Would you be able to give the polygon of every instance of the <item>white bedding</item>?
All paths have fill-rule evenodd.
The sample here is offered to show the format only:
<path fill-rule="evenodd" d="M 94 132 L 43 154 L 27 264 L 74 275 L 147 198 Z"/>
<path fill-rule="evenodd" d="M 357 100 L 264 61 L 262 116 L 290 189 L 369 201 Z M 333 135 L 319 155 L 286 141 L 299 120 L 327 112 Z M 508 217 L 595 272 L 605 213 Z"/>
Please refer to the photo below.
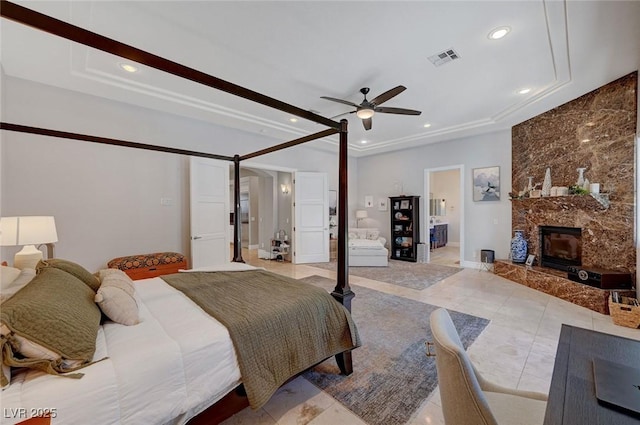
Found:
<path fill-rule="evenodd" d="M 15 424 L 25 419 L 32 409 L 48 409 L 56 412 L 51 424 L 182 424 L 218 400 L 240 383 L 240 374 L 234 349 L 227 329 L 203 311 L 182 293 L 169 286 L 160 277 L 135 281 L 137 302 L 139 306 L 141 323 L 134 326 L 125 326 L 108 322 L 100 328 L 94 360 L 105 359 L 80 370 L 85 376 L 78 380 L 49 375 L 36 371 L 14 373 L 10 386 L 1 393 L 2 414 L 0 424 Z"/>
<path fill-rule="evenodd" d="M 380 250 L 385 249 L 383 245 L 380 240 L 376 239 L 377 240 L 361 239 L 349 239 L 349 249 L 355 249 L 362 250 L 360 249 L 369 250 Z"/>

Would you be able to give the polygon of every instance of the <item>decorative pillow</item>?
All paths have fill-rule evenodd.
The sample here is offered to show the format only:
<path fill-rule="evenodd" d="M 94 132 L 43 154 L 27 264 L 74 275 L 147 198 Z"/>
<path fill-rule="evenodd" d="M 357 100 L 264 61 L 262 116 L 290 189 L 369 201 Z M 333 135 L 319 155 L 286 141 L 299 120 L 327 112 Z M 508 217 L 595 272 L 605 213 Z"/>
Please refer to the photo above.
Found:
<path fill-rule="evenodd" d="M 81 284 L 78 278 L 62 270 L 51 267 L 45 267 L 25 286 L 12 297 L 3 303 L 0 313 L 0 325 L 2 360 L 4 365 L 37 369 L 52 374 L 66 373 L 88 365 L 92 361 L 96 346 L 96 338 L 100 324 L 101 312 L 94 302 L 94 293 L 87 285 Z M 3 373 L 1 380 L 2 386 L 8 384 L 9 377 Z M 71 374 L 67 377 L 80 378 L 83 374 Z"/>
<path fill-rule="evenodd" d="M 100 285 L 99 279 L 77 263 L 62 259 L 51 259 L 47 260 L 41 260 L 36 267 L 38 274 L 43 268 L 50 267 L 60 269 L 74 276 L 82 281 L 90 287 L 95 292 L 97 291 Z"/>
<path fill-rule="evenodd" d="M 379 238 L 380 232 L 377 230 L 375 230 L 371 229 L 373 230 L 368 230 L 366 235 L 366 239 L 372 240 L 376 240 Z"/>
<path fill-rule="evenodd" d="M 3 286 L 0 292 L 0 304 L 12 297 L 13 295 L 29 283 L 36 275 L 36 269 L 26 268 L 21 270 L 17 277 L 7 286 Z"/>
<path fill-rule="evenodd" d="M 109 268 L 105 269 L 101 269 L 93 275 L 102 283 L 103 280 L 106 276 L 111 275 L 117 275 L 121 276 L 124 275 L 124 277 L 128 278 L 127 283 L 131 285 L 132 289 L 134 287 L 132 279 L 127 275 L 126 274 L 123 270 L 114 268 Z"/>
<path fill-rule="evenodd" d="M 349 232 L 348 235 L 348 239 L 358 239 L 358 234 L 355 232 Z"/>
<path fill-rule="evenodd" d="M 108 269 L 97 272 L 101 278 L 101 284 L 94 299 L 102 311 L 108 318 L 117 323 L 130 326 L 139 323 L 139 316 L 138 307 L 134 295 L 135 292 L 133 282 L 123 271 L 116 269 Z"/>
<path fill-rule="evenodd" d="M 2 291 L 9 285 L 17 278 L 21 271 L 20 269 L 12 267 L 4 266 L 0 266 L 0 288 Z"/>
<path fill-rule="evenodd" d="M 367 235 L 367 229 L 361 228 L 363 229 L 358 229 L 352 230 L 358 235 L 357 238 L 360 239 L 366 239 Z"/>

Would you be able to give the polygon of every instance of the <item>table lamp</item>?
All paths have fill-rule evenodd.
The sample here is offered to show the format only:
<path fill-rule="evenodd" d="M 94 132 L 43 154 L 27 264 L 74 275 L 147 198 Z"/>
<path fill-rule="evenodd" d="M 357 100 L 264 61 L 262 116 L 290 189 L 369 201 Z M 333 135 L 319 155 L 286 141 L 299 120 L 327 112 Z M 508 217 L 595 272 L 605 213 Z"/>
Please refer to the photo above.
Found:
<path fill-rule="evenodd" d="M 360 220 L 365 219 L 368 217 L 368 214 L 366 210 L 357 210 L 356 212 L 357 226 L 359 229 L 359 224 Z"/>
<path fill-rule="evenodd" d="M 37 245 L 54 243 L 58 241 L 54 217 L 50 216 L 23 216 L 19 217 L 4 217 L 0 218 L 0 246 L 23 246 L 22 250 L 15 254 L 14 259 L 14 267 L 19 269 L 30 268 L 34 268 L 43 257 L 42 252 L 35 246 Z M 53 256 L 52 245 L 48 245 L 48 257 Z"/>

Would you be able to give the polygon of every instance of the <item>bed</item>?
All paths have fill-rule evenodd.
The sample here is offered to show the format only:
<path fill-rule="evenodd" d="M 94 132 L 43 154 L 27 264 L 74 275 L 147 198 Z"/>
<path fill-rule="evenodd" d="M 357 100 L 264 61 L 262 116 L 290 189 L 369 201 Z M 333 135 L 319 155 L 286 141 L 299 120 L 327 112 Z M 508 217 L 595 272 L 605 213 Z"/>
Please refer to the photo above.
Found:
<path fill-rule="evenodd" d="M 384 267 L 388 266 L 388 251 L 385 247 L 386 239 L 379 236 L 379 230 L 375 228 L 358 228 L 349 230 L 349 265 L 353 266 Z"/>
<path fill-rule="evenodd" d="M 252 350 L 245 348 L 244 358 L 234 347 L 242 347 L 236 334 L 233 338 L 226 318 L 231 314 L 223 309 L 218 313 L 225 324 L 208 314 L 185 292 L 176 288 L 181 280 L 196 291 L 197 281 L 219 290 L 216 296 L 229 291 L 228 287 L 257 279 L 260 283 L 252 287 L 254 291 L 262 291 L 262 299 L 275 290 L 274 285 L 288 285 L 283 291 L 301 290 L 306 292 L 310 286 L 242 263 L 225 265 L 134 281 L 139 324 L 127 326 L 107 320 L 98 328 L 93 363 L 76 371 L 84 375 L 77 380 L 52 375 L 36 369 L 14 369 L 11 384 L 2 391 L 2 403 L 5 414 L 0 418 L 0 424 L 15 424 L 39 412 L 50 410 L 54 424 L 109 424 L 120 423 L 143 424 L 182 424 L 221 399 L 229 392 L 243 383 L 252 407 L 259 409 L 288 378 L 345 349 L 344 342 L 353 339 L 352 349 L 359 344 L 355 327 L 347 311 L 322 289 L 314 287 L 312 297 L 297 296 L 305 299 L 312 312 L 305 314 L 329 331 L 337 328 L 328 322 L 335 317 L 332 313 L 315 314 L 324 305 L 331 309 L 342 309 L 345 321 L 335 334 L 325 335 L 309 331 L 313 329 L 298 313 L 301 303 L 286 303 L 275 311 L 270 308 L 251 316 L 248 311 L 240 311 L 240 320 L 253 322 L 245 328 L 247 338 L 256 342 Z M 273 335 L 264 329 L 274 328 L 277 321 L 295 321 L 298 326 L 286 326 L 279 331 L 289 342 L 300 338 L 301 348 L 268 343 Z M 65 301 L 75 305 L 79 300 L 69 300 L 70 292 L 66 292 Z M 315 296 L 326 297 L 326 303 L 316 302 Z M 284 371 L 278 359 L 287 358 Z M 255 351 L 266 354 L 256 360 Z M 236 301 L 224 298 L 224 304 Z M 303 330 L 302 337 L 295 334 Z"/>
<path fill-rule="evenodd" d="M 66 379 L 37 372 L 16 375 L 16 380 L 2 393 L 3 409 L 12 408 L 2 419 L 3 423 L 14 423 L 26 416 L 36 416 L 39 409 L 56 409 L 55 423 L 119 423 L 172 423 L 182 423 L 206 408 L 208 412 L 217 408 L 216 400 L 224 401 L 240 381 L 237 371 L 231 365 L 235 360 L 228 350 L 228 342 L 216 342 L 226 328 L 208 316 L 159 278 L 154 278 L 135 283 L 142 323 L 130 328 L 108 323 L 100 327 L 96 340 L 98 345 L 93 360 L 100 360 L 81 370 L 86 374 L 81 380 Z M 3 0 L 0 12 L 3 18 L 109 53 L 202 85 L 204 90 L 215 89 L 321 124 L 327 128 L 316 133 L 254 152 L 227 156 L 156 145 L 149 143 L 30 126 L 23 123 L 0 122 L 0 130 L 122 147 L 124 156 L 127 149 L 140 149 L 233 162 L 235 181 L 240 181 L 240 162 L 332 135 L 339 135 L 338 160 L 339 164 L 338 217 L 338 262 L 336 284 L 331 296 L 349 312 L 354 294 L 349 285 L 347 233 L 348 178 L 347 165 L 348 160 L 347 119 L 338 122 L 183 65 L 13 3 Z M 240 199 L 239 185 L 234 186 L 234 243 L 233 262 L 243 264 L 239 212 Z M 350 374 L 353 370 L 350 348 L 335 355 L 342 373 Z M 190 333 L 178 325 L 183 321 L 193 324 L 198 320 L 198 331 L 193 340 L 186 339 Z M 226 361 L 222 368 L 206 351 L 219 349 Z M 140 340 L 148 341 L 142 350 L 132 356 L 131 342 Z M 156 356 L 166 365 L 161 374 L 147 360 Z M 170 306 L 171 314 L 157 312 L 156 307 Z M 289 302 L 295 304 L 293 297 Z"/>

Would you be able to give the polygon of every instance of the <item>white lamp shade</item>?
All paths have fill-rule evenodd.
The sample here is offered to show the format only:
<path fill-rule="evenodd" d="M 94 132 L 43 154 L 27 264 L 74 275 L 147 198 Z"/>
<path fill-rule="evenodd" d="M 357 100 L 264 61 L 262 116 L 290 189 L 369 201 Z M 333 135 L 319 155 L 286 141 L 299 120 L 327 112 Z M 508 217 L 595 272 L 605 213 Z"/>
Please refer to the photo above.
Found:
<path fill-rule="evenodd" d="M 357 210 L 356 213 L 356 218 L 359 219 L 363 219 L 368 217 L 368 214 L 366 210 Z"/>
<path fill-rule="evenodd" d="M 21 217 L 4 217 L 0 218 L 0 246 L 35 245 L 58 242 L 58 240 L 54 217 L 52 216 L 23 216 Z"/>

